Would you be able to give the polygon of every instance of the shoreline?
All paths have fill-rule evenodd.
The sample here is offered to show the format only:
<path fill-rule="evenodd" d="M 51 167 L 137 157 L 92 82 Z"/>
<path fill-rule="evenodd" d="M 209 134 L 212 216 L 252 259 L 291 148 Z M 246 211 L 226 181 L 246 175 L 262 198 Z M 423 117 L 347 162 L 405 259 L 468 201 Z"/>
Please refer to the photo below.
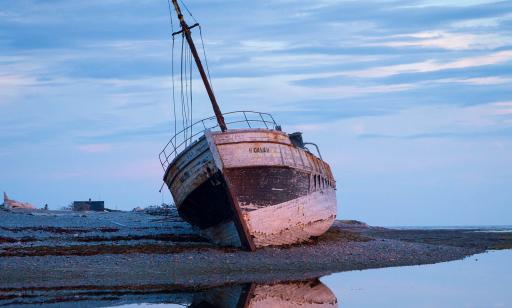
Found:
<path fill-rule="evenodd" d="M 149 286 L 164 286 L 168 288 L 195 289 L 230 284 L 255 282 L 268 283 L 310 279 L 336 272 L 398 266 L 429 264 L 456 260 L 492 249 L 512 249 L 512 233 L 472 232 L 477 230 L 405 230 L 366 226 L 358 223 L 337 221 L 326 234 L 307 243 L 285 247 L 267 247 L 254 252 L 241 251 L 233 248 L 219 248 L 205 241 L 199 234 L 176 215 L 159 216 L 128 212 L 104 213 L 74 213 L 48 212 L 44 213 L 8 212 L 0 212 L 0 297 L 15 290 L 22 293 L 43 288 L 49 290 L 84 288 L 118 288 L 122 286 L 145 289 Z"/>

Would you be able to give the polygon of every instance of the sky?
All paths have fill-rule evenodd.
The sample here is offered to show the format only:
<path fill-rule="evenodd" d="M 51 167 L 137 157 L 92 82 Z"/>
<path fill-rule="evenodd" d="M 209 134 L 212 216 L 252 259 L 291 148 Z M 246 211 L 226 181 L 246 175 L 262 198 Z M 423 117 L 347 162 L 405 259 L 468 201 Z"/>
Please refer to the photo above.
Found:
<path fill-rule="evenodd" d="M 305 140 L 319 144 L 324 159 L 331 164 L 337 183 L 338 219 L 359 219 L 375 225 L 511 225 L 512 218 L 512 2 L 476 0 L 343 1 L 333 0 L 270 0 L 264 1 L 186 0 L 187 7 L 201 24 L 214 90 L 223 111 L 254 110 L 272 113 L 286 132 L 303 131 Z M 159 193 L 163 172 L 157 156 L 172 134 L 171 32 L 178 30 L 171 27 L 167 2 L 163 0 L 100 0 L 78 1 L 52 0 L 0 0 L 0 191 L 6 191 L 12 198 L 57 210 L 75 200 L 92 199 L 106 200 L 106 207 L 127 210 L 171 201 L 170 192 Z M 194 78 L 194 117 L 198 119 L 212 115 L 211 107 L 196 74 Z M 193 38 L 200 42 L 196 27 Z"/>

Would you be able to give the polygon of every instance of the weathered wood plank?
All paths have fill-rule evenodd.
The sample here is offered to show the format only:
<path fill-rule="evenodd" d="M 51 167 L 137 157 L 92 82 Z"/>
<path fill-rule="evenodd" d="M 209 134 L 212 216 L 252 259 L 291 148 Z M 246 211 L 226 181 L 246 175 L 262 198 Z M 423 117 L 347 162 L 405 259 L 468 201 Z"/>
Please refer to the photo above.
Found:
<path fill-rule="evenodd" d="M 219 245 L 224 246 L 242 247 L 242 244 L 240 240 L 240 236 L 233 220 L 205 229 L 201 229 L 197 230 L 201 236 L 206 238 L 212 242 Z"/>
<path fill-rule="evenodd" d="M 238 202 L 237 197 L 236 187 L 231 184 L 229 178 L 224 175 L 224 178 L 226 193 L 229 199 L 229 205 L 233 211 L 233 218 L 232 220 L 238 232 L 240 242 L 243 247 L 252 251 L 256 250 L 256 247 L 251 237 L 250 237 L 246 221 L 243 220 L 242 211 Z M 205 135 L 208 142 L 217 167 L 221 170 L 225 170 L 224 165 L 224 159 L 218 150 L 218 147 L 216 143 L 215 134 L 209 131 Z"/>
<path fill-rule="evenodd" d="M 312 154 L 302 149 L 293 146 L 286 135 L 279 131 L 265 130 L 251 131 L 247 134 L 241 130 L 237 130 L 224 133 L 212 133 L 210 137 L 216 145 L 219 158 L 222 162 L 221 170 L 232 168 L 267 166 L 282 166 L 295 168 L 308 171 L 313 171 L 325 177 L 334 183 L 334 179 L 328 165 L 324 162 Z"/>
<path fill-rule="evenodd" d="M 220 134 L 212 133 L 210 137 L 215 142 L 217 154 L 222 165 L 222 172 L 234 196 L 236 206 L 241 210 L 241 220 L 246 226 L 244 232 L 248 232 L 256 247 L 297 243 L 322 234 L 332 225 L 336 216 L 335 182 L 327 164 L 308 152 L 292 145 L 287 136 L 281 132 L 266 130 L 248 132 L 246 136 L 245 131 L 234 131 Z"/>
<path fill-rule="evenodd" d="M 189 195 L 203 183 L 210 178 L 211 175 L 218 171 L 214 163 L 212 154 L 209 149 L 209 146 L 205 138 L 201 138 L 188 149 L 187 152 L 177 157 L 169 167 L 164 180 L 169 187 L 174 199 L 176 205 L 179 207 L 187 197 Z"/>
<path fill-rule="evenodd" d="M 318 307 L 338 307 L 337 299 L 333 292 L 326 286 L 317 280 L 313 280 L 309 281 L 275 284 L 256 284 L 252 293 L 252 297 L 246 308 L 272 307 L 305 307 L 309 308 Z"/>
<path fill-rule="evenodd" d="M 285 144 L 292 145 L 287 134 L 283 132 L 279 131 L 262 129 L 242 129 L 238 130 L 234 129 L 224 133 L 214 132 L 213 133 L 215 136 L 215 141 L 217 145 L 237 143 L 244 142 L 267 142 L 272 143 L 272 142 Z"/>
<path fill-rule="evenodd" d="M 335 191 L 331 188 L 324 190 L 315 192 L 299 198 L 276 205 L 263 208 L 253 211 L 245 211 L 243 214 L 249 228 L 250 233 L 257 247 L 298 243 L 306 240 L 313 236 L 318 236 L 326 232 L 335 220 L 336 216 L 336 204 Z"/>
<path fill-rule="evenodd" d="M 338 307 L 338 302 L 336 297 L 331 290 L 317 279 L 310 279 L 312 280 L 280 283 L 252 283 L 240 285 L 232 285 L 210 289 L 194 295 L 191 306 L 189 307 L 209 307 L 240 308 L 295 307 L 317 308 L 326 307 Z"/>
<path fill-rule="evenodd" d="M 322 234 L 332 225 L 336 215 L 335 183 L 329 165 L 304 149 L 296 147 L 290 141 L 288 135 L 279 131 L 250 129 L 224 132 L 206 132 L 204 137 L 190 147 L 173 162 L 166 174 L 166 181 L 170 187 L 181 215 L 188 221 L 198 224 L 206 235 L 215 242 L 227 245 L 237 246 L 241 245 L 251 250 L 265 246 L 297 243 Z M 217 196 L 211 200 L 204 194 L 213 194 Z M 218 215 L 218 219 L 212 219 L 212 215 Z"/>

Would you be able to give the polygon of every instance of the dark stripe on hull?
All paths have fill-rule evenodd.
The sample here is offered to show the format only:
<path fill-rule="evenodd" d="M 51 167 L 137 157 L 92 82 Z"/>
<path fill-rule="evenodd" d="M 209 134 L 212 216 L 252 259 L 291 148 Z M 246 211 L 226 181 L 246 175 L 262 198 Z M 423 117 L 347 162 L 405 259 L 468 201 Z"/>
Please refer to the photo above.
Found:
<path fill-rule="evenodd" d="M 173 194 L 180 216 L 185 220 L 198 228 L 216 243 L 233 246 L 241 246 L 250 250 L 265 246 L 296 243 L 321 234 L 329 228 L 336 215 L 335 183 L 328 165 L 310 153 L 291 144 L 287 135 L 279 131 L 263 130 L 242 130 L 225 133 L 216 133 L 206 132 L 206 138 L 202 137 L 182 152 L 169 166 L 164 179 Z"/>
<path fill-rule="evenodd" d="M 307 195 L 310 187 L 310 174 L 300 170 L 284 167 L 273 167 L 266 166 L 262 167 L 228 169 L 224 171 L 225 176 L 230 179 L 233 191 L 236 191 L 236 197 L 240 207 L 246 210 L 251 210 L 281 203 Z"/>
<path fill-rule="evenodd" d="M 234 223 L 239 241 L 239 245 L 251 250 L 255 249 L 247 235 L 247 230 L 241 218 L 241 212 L 229 187 L 223 175 L 214 163 L 211 152 L 204 137 L 201 137 L 198 141 L 192 144 L 170 164 L 164 178 L 174 198 L 178 212 L 184 220 L 201 229 L 216 228 L 230 223 Z M 215 234 L 225 234 L 226 228 L 224 232 L 218 229 Z M 228 245 L 232 245 L 233 241 L 228 239 Z M 225 242 L 222 238 L 213 241 Z M 234 236 L 230 235 L 225 237 L 230 238 Z"/>
<path fill-rule="evenodd" d="M 182 204 L 177 206 L 180 216 L 186 221 L 202 229 L 211 228 L 232 221 L 235 225 L 241 245 L 250 250 L 255 250 L 255 247 L 248 235 L 249 234 L 242 220 L 241 211 L 236 202 L 235 196 L 228 187 L 232 186 L 228 184 L 220 172 L 212 176 L 205 182 L 189 194 Z"/>
<path fill-rule="evenodd" d="M 233 215 L 234 213 L 230 204 L 229 197 L 227 191 L 226 184 L 220 172 L 212 175 L 212 176 L 188 195 L 184 202 L 178 206 L 178 211 L 181 217 L 188 222 L 203 229 L 208 228 L 233 219 Z"/>

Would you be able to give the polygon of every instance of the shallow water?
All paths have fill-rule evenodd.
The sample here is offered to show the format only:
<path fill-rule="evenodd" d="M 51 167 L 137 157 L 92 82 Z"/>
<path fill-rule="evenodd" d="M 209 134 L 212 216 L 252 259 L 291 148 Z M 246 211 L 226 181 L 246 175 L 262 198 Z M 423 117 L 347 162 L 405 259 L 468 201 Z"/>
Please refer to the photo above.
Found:
<path fill-rule="evenodd" d="M 368 307 L 372 306 L 385 307 L 512 307 L 512 250 L 502 250 L 475 255 L 462 260 L 429 265 L 387 268 L 339 273 L 321 278 L 322 282 L 326 284 L 336 295 L 341 307 Z"/>
<path fill-rule="evenodd" d="M 287 283 L 270 285 L 260 284 L 252 284 L 250 288 L 246 284 L 245 289 L 250 295 L 246 296 L 234 295 L 235 300 L 218 299 L 223 295 L 236 293 L 236 287 L 230 287 L 231 292 L 227 292 L 225 288 L 212 289 L 199 297 L 194 297 L 195 307 L 208 302 L 214 305 L 209 307 L 235 307 L 241 297 L 247 303 L 244 307 L 284 307 L 446 307 L 512 307 L 512 249 L 502 251 L 494 251 L 472 256 L 462 260 L 429 265 L 387 268 L 337 273 L 320 278 L 320 282 L 300 283 Z M 135 303 L 115 307 L 182 307 L 188 305 L 166 304 Z"/>
<path fill-rule="evenodd" d="M 475 230 L 483 232 L 489 231 L 490 232 L 495 231 L 499 231 L 512 232 L 512 225 L 488 225 L 484 226 L 389 226 L 389 228 L 401 230 L 466 230 L 471 231 Z"/>

